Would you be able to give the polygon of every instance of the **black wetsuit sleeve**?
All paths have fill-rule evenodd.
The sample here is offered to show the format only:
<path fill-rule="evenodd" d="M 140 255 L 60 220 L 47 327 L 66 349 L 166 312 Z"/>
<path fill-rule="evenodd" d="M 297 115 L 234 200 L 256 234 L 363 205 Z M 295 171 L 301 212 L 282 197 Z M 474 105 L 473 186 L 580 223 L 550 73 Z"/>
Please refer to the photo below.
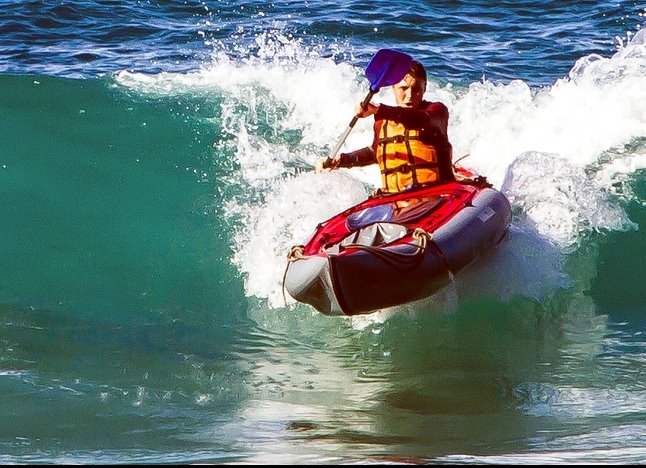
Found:
<path fill-rule="evenodd" d="M 346 168 L 360 166 L 364 166 L 376 163 L 377 162 L 376 158 L 375 153 L 372 147 L 367 147 L 348 153 L 341 153 L 339 157 L 339 162 L 338 167 L 342 167 Z"/>

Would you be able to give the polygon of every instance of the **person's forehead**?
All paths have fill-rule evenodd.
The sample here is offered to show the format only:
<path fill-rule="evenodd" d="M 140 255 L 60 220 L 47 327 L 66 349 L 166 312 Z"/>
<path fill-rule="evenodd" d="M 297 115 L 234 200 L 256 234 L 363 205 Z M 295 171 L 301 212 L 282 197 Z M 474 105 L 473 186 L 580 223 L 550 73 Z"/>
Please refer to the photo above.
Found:
<path fill-rule="evenodd" d="M 410 74 L 407 74 L 400 82 L 395 85 L 396 86 L 410 86 L 412 87 L 416 85 L 423 85 L 424 81 L 417 78 Z"/>

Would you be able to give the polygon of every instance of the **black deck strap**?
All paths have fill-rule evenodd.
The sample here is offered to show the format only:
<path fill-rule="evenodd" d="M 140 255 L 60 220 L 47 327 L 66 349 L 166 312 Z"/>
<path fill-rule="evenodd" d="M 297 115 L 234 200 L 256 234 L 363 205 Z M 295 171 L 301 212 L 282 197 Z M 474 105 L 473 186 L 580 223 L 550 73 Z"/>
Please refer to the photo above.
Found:
<path fill-rule="evenodd" d="M 363 251 L 372 255 L 399 270 L 404 271 L 417 268 L 422 261 L 425 253 L 427 244 L 432 241 L 432 234 L 420 228 L 416 228 L 412 233 L 408 232 L 417 243 L 405 243 L 400 245 L 408 245 L 416 248 L 415 253 L 407 253 L 394 251 L 379 247 L 371 246 L 367 246 L 359 244 L 349 244 L 344 248 L 352 248 Z"/>
<path fill-rule="evenodd" d="M 488 182 L 487 178 L 484 176 L 477 176 L 477 177 L 470 179 L 471 178 L 458 180 L 456 181 L 462 184 L 474 186 L 479 187 L 490 188 L 494 186 L 492 184 Z"/>
<path fill-rule="evenodd" d="M 419 249 L 414 253 L 411 254 L 396 252 L 377 247 L 351 244 L 345 247 L 347 248 L 352 248 L 366 252 L 383 261 L 396 269 L 404 271 L 416 268 L 421 262 L 423 258 L 423 254 L 424 250 Z M 412 244 L 408 244 L 410 245 L 419 246 Z"/>

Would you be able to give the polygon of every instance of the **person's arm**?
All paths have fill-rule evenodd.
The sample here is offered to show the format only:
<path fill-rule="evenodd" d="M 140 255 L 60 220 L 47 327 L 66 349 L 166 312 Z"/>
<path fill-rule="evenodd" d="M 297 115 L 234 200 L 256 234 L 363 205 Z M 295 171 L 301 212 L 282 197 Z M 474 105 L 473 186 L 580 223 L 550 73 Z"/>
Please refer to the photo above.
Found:
<path fill-rule="evenodd" d="M 319 158 L 316 163 L 316 173 L 326 172 L 340 168 L 346 168 L 369 165 L 377 162 L 376 159 L 375 153 L 372 147 L 367 147 L 348 153 L 341 153 L 333 159 L 327 158 Z"/>
<path fill-rule="evenodd" d="M 372 147 L 367 147 L 347 153 L 341 153 L 338 158 L 338 162 L 337 167 L 342 167 L 347 168 L 351 167 L 364 166 L 376 163 L 376 157 Z"/>

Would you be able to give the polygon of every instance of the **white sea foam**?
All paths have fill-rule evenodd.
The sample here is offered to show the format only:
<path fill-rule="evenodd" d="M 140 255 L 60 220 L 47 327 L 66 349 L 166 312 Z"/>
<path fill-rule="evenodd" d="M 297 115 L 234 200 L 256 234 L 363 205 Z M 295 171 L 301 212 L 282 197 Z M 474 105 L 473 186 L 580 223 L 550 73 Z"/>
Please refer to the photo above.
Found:
<path fill-rule="evenodd" d="M 540 260 L 516 279 L 529 275 L 504 294 L 526 294 L 535 298 L 544 290 L 564 284 L 560 257 L 575 247 L 582 237 L 593 231 L 632 229 L 633 225 L 619 203 L 612 196 L 612 186 L 646 165 L 646 151 L 642 145 L 633 150 L 611 153 L 646 136 L 646 31 L 641 30 L 611 57 L 592 55 L 577 60 L 568 76 L 543 89 L 533 89 L 521 80 L 499 85 L 488 81 L 472 83 L 467 89 L 430 83 L 425 98 L 446 102 L 451 114 L 449 133 L 456 158 L 468 153 L 462 164 L 485 176 L 511 199 L 516 214 L 510 243 Z M 326 156 L 350 120 L 354 104 L 363 98 L 368 86 L 359 68 L 327 58 L 288 37 L 259 37 L 256 45 L 261 52 L 250 58 L 234 59 L 214 44 L 213 62 L 192 73 L 148 75 L 126 72 L 116 75 L 117 84 L 145 93 L 182 94 L 218 93 L 221 114 L 212 116 L 223 128 L 224 133 L 236 136 L 227 148 L 215 146 L 214 158 L 230 158 L 240 167 L 238 185 L 254 189 L 255 196 L 237 196 L 227 202 L 226 213 L 240 224 L 234 239 L 234 262 L 245 276 L 247 294 L 268 299 L 273 306 L 283 305 L 281 285 L 287 251 L 290 245 L 302 243 L 319 222 L 364 198 L 370 189 L 379 183 L 378 172 L 373 168 L 346 170 L 331 174 L 313 175 L 315 159 Z M 346 142 L 345 150 L 366 146 L 371 140 L 371 121 L 361 120 Z M 497 262 L 528 264 L 505 248 Z M 374 99 L 392 104 L 389 92 L 385 89 Z M 501 271 L 500 264 L 490 270 Z"/>
<path fill-rule="evenodd" d="M 287 253 L 291 246 L 304 243 L 313 231 L 317 224 L 367 197 L 362 184 L 345 173 L 339 172 L 319 175 L 309 172 L 280 182 L 260 209 L 253 209 L 237 201 L 230 202 L 228 208 L 229 213 L 235 213 L 242 218 L 243 228 L 235 234 L 236 251 L 234 255 L 234 262 L 245 270 L 247 277 L 245 285 L 247 294 L 268 298 L 270 305 L 279 306 L 284 304 L 282 293 L 282 279 L 287 261 Z"/>
<path fill-rule="evenodd" d="M 610 229 L 619 230 L 632 225 L 622 210 L 609 202 L 604 188 L 586 174 L 584 168 L 559 155 L 551 153 L 528 152 L 519 155 L 508 169 L 503 189 L 512 204 L 521 208 L 523 215 L 535 230 L 563 248 L 573 245 L 581 234 L 593 230 Z"/>

